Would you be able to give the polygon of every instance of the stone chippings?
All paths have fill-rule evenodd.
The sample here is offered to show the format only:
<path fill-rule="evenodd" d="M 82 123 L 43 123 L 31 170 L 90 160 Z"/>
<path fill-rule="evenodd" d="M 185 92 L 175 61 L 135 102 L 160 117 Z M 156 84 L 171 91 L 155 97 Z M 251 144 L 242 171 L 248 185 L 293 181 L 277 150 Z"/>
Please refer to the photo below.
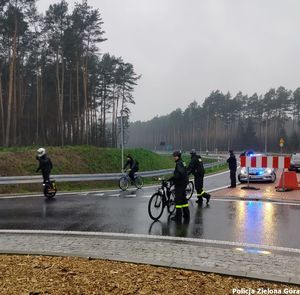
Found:
<path fill-rule="evenodd" d="M 242 252 L 232 247 L 221 247 L 217 245 L 188 243 L 178 243 L 170 241 L 119 237 L 90 236 L 86 235 L 35 234 L 14 234 L 0 233 L 0 251 L 3 253 L 12 253 L 35 254 L 90 257 L 113 260 L 182 268 L 255 278 L 264 279 L 272 279 L 284 282 L 300 283 L 300 255 L 297 253 L 277 253 L 273 252 L 268 254 L 255 253 L 251 252 Z"/>

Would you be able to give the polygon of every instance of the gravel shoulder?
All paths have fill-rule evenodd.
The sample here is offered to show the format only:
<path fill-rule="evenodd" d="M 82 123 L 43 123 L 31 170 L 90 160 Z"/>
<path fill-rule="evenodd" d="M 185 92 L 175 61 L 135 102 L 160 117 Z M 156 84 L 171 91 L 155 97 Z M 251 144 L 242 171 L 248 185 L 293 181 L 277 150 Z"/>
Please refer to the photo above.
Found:
<path fill-rule="evenodd" d="M 114 261 L 67 257 L 35 256 L 11 255 L 0 255 L 0 294 L 34 295 L 49 294 L 80 294 L 84 295 L 89 294 L 218 294 L 234 294 L 234 289 L 253 289 L 257 295 L 259 290 L 281 290 L 283 295 L 286 289 L 297 293 L 292 294 L 299 294 L 300 287 L 295 285 L 282 284 L 256 280 L 252 280 L 240 278 L 193 271 L 152 266 L 148 265 L 118 262 Z"/>

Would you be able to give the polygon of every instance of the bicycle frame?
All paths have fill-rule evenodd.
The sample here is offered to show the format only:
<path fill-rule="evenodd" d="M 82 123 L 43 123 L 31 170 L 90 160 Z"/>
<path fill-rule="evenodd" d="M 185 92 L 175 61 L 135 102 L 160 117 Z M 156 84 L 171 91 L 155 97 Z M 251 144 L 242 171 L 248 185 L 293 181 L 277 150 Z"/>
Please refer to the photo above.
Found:
<path fill-rule="evenodd" d="M 157 190 L 157 191 L 161 193 L 164 196 L 165 200 L 164 200 L 165 202 L 170 200 L 171 190 L 171 185 L 168 185 L 168 182 L 164 180 L 162 180 L 161 188 L 160 186 Z"/>

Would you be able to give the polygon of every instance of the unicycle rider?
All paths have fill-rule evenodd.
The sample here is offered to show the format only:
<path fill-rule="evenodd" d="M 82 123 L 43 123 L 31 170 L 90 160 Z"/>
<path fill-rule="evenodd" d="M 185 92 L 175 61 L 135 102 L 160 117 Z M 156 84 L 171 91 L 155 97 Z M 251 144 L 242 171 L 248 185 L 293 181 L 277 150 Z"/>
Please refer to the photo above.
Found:
<path fill-rule="evenodd" d="M 42 148 L 42 147 L 37 150 L 37 154 L 36 158 L 39 162 L 39 165 L 37 169 L 36 168 L 36 172 L 40 172 L 38 171 L 41 170 L 43 178 L 43 185 L 50 184 L 50 176 L 51 170 L 53 167 L 51 160 L 49 157 L 47 157 L 45 148 Z"/>

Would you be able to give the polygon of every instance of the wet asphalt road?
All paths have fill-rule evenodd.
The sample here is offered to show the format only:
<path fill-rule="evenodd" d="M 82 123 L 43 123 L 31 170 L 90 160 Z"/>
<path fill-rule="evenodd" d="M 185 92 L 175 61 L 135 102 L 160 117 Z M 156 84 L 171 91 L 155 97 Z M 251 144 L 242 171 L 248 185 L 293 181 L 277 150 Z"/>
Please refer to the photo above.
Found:
<path fill-rule="evenodd" d="M 210 206 L 197 207 L 195 200 L 190 201 L 191 218 L 189 224 L 177 225 L 169 219 L 165 211 L 159 222 L 152 222 L 148 215 L 147 208 L 150 195 L 154 192 L 156 188 L 147 188 L 139 191 L 130 188 L 127 192 L 114 191 L 103 193 L 85 193 L 73 195 L 58 195 L 54 200 L 48 200 L 43 197 L 7 198 L 0 199 L 0 229 L 29 229 L 52 230 L 66 230 L 127 233 L 176 236 L 249 243 L 296 248 L 300 248 L 300 237 L 299 233 L 300 217 L 300 204 L 281 204 L 251 201 L 212 200 Z M 228 174 L 223 174 L 214 177 L 210 177 L 205 180 L 206 188 L 210 189 L 228 184 Z"/>

